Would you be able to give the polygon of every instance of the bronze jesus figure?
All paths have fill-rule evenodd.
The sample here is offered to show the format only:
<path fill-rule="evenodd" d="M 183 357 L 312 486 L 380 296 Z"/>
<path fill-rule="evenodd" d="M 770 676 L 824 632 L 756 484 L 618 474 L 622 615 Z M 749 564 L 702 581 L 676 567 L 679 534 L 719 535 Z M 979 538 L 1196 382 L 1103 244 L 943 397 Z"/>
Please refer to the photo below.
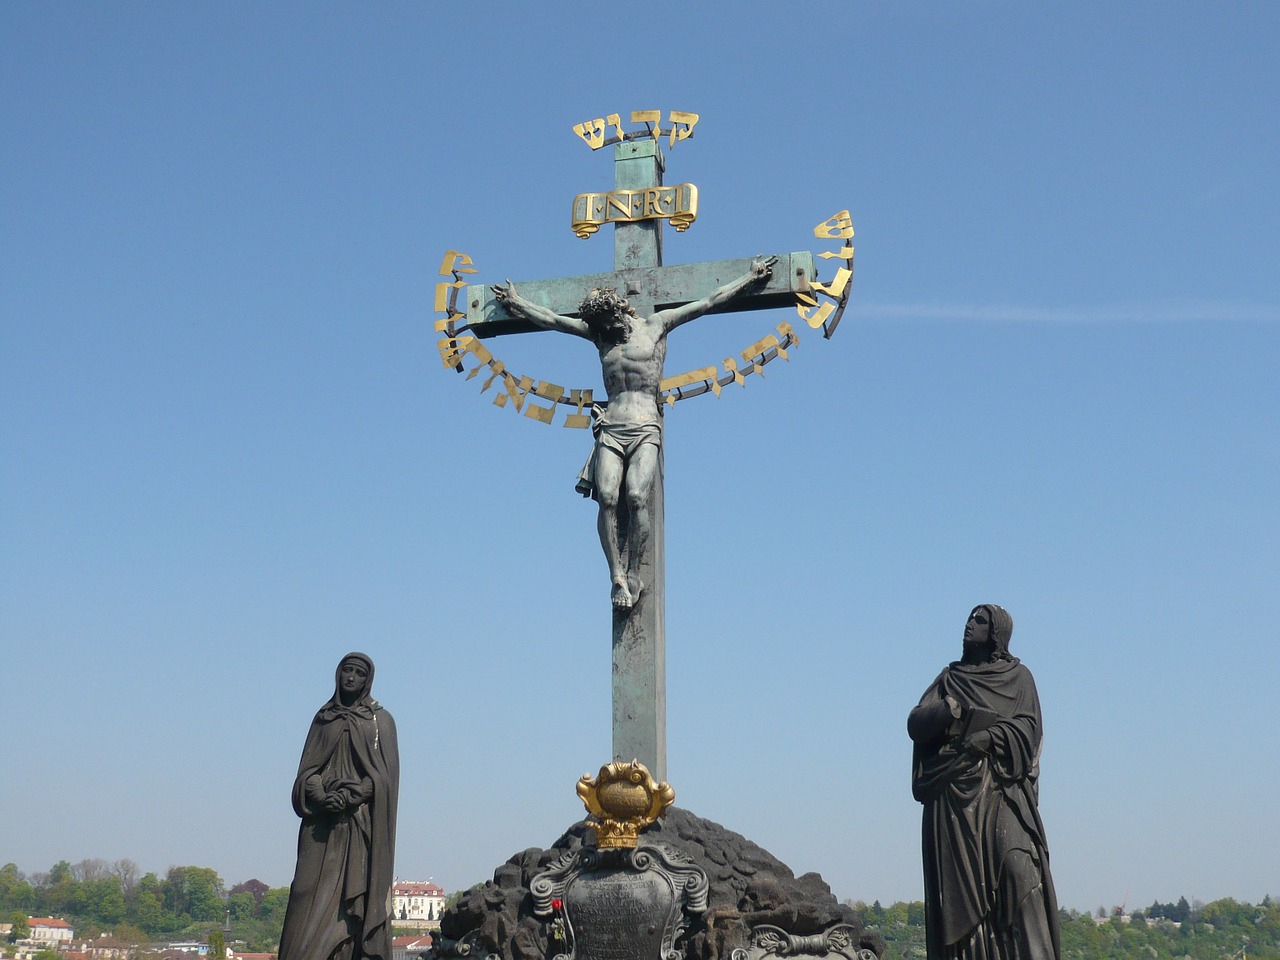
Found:
<path fill-rule="evenodd" d="M 638 570 L 652 531 L 648 498 L 657 472 L 662 435 L 659 385 L 663 374 L 668 332 L 724 304 L 749 287 L 769 279 L 777 257 L 757 257 L 748 273 L 726 284 L 702 299 L 642 317 L 613 288 L 595 288 L 581 301 L 578 318 L 563 316 L 521 297 L 511 282 L 493 287 L 495 297 L 512 314 L 545 329 L 569 333 L 590 340 L 598 349 L 608 402 L 593 410 L 595 445 L 584 475 L 599 506 L 598 529 L 609 570 L 613 608 L 626 611 L 635 604 L 644 588 Z M 617 507 L 623 498 L 631 521 L 620 538 Z"/>

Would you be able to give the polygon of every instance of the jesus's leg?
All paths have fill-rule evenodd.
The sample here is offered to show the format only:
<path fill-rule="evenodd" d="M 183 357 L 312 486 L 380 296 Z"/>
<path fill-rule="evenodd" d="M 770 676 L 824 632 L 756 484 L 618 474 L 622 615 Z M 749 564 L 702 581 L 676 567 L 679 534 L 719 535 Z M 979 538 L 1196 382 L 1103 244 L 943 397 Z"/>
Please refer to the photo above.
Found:
<path fill-rule="evenodd" d="M 630 520 L 627 536 L 627 548 L 626 555 L 628 579 L 633 603 L 638 600 L 643 587 L 640 577 L 641 564 L 647 554 L 652 531 L 650 504 L 652 488 L 658 465 L 659 447 L 652 443 L 643 443 L 633 451 L 627 464 L 625 477 L 626 497 Z"/>
<path fill-rule="evenodd" d="M 629 608 L 633 602 L 627 586 L 624 564 L 619 547 L 618 520 L 618 504 L 623 481 L 624 465 L 621 456 L 610 448 L 601 445 L 596 448 L 594 481 L 596 498 L 599 506 L 598 531 L 609 569 L 612 586 L 611 596 L 614 607 Z"/>

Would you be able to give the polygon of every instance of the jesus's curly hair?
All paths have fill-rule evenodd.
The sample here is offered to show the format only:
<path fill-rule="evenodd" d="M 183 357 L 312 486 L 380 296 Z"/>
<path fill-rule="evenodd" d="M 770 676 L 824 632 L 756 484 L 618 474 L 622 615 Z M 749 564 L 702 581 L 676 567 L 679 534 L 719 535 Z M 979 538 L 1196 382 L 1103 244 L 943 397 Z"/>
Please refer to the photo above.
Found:
<path fill-rule="evenodd" d="M 579 305 L 579 314 L 581 318 L 589 322 L 597 318 L 613 317 L 619 313 L 628 314 L 635 316 L 635 311 L 624 297 L 620 296 L 614 288 L 605 287 L 592 289 L 582 300 Z"/>

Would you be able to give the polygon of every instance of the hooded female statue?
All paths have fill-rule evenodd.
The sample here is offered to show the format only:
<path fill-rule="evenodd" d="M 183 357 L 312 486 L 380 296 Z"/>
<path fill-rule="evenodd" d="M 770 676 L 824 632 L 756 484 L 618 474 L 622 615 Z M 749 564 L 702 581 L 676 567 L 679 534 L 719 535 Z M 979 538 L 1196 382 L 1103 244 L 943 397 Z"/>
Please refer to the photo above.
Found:
<path fill-rule="evenodd" d="M 316 713 L 309 729 L 293 789 L 293 809 L 302 819 L 295 876 L 291 886 L 278 960 L 393 960 L 389 919 L 398 793 L 399 763 L 396 729 L 392 716 L 370 696 L 374 672 L 373 661 L 363 653 L 350 653 L 337 665 L 334 696 Z"/>
<path fill-rule="evenodd" d="M 1000 606 L 986 603 L 973 609 L 965 628 L 963 659 L 949 664 L 933 682 L 908 717 L 908 731 L 913 742 L 913 796 L 923 804 L 923 845 L 927 953 L 929 960 L 1058 960 L 1061 955 L 1056 897 L 1050 872 L 1045 830 L 1038 812 L 1038 764 L 1042 733 L 1039 699 L 1031 672 L 1008 652 L 1013 618 Z"/>

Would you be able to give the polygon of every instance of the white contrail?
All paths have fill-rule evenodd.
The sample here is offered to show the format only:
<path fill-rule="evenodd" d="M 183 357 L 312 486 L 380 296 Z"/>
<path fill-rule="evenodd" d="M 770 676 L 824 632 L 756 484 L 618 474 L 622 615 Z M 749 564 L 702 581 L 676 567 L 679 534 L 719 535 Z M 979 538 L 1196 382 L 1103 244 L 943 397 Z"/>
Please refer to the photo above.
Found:
<path fill-rule="evenodd" d="M 856 303 L 849 305 L 854 317 L 869 319 L 978 321 L 983 322 L 1101 323 L 1227 322 L 1237 323 L 1280 322 L 1280 306 L 1270 304 L 1201 300 L 1066 306 L 989 304 L 891 303 Z"/>

